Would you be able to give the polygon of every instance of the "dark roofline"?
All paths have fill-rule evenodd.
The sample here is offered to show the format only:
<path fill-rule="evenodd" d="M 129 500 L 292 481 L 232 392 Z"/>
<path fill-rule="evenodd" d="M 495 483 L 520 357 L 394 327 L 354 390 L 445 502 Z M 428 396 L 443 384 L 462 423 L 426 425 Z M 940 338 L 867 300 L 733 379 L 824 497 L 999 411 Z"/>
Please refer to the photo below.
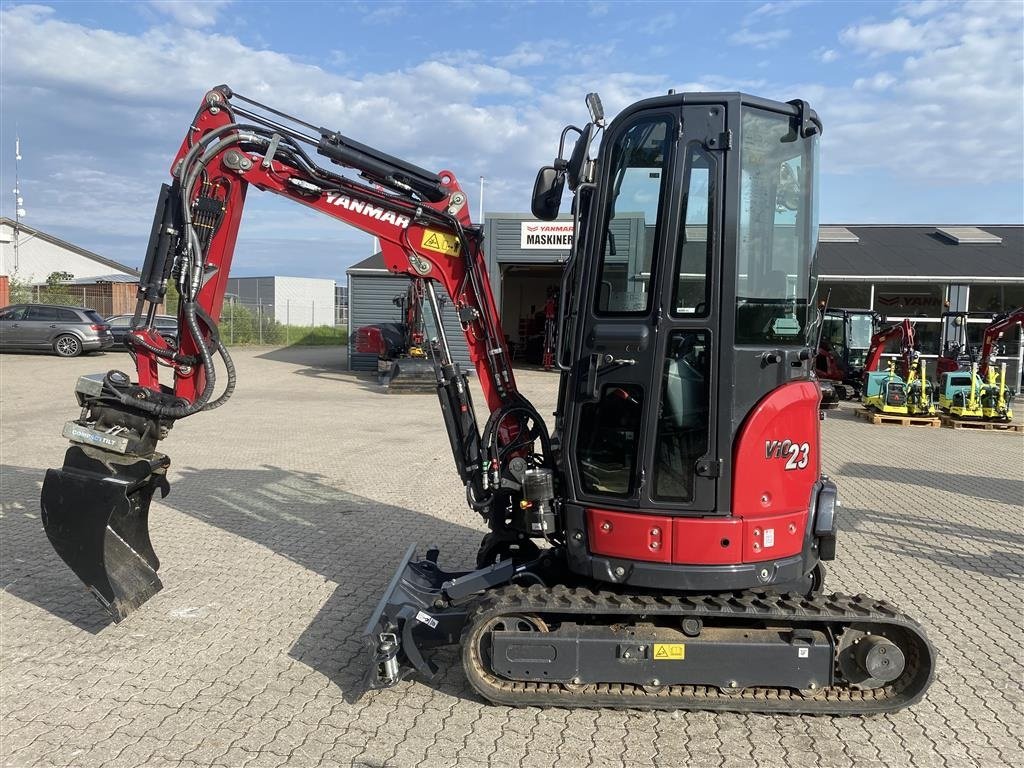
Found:
<path fill-rule="evenodd" d="M 346 275 L 353 274 L 367 274 L 374 273 L 393 274 L 385 267 L 382 250 L 376 253 L 350 266 L 346 271 Z"/>
<path fill-rule="evenodd" d="M 137 277 L 141 276 L 139 271 L 68 242 L 40 230 L 15 221 L 7 217 L 0 217 L 0 224 L 6 224 L 13 228 L 16 226 L 20 229 L 30 233 L 39 238 L 52 244 L 115 269 Z"/>

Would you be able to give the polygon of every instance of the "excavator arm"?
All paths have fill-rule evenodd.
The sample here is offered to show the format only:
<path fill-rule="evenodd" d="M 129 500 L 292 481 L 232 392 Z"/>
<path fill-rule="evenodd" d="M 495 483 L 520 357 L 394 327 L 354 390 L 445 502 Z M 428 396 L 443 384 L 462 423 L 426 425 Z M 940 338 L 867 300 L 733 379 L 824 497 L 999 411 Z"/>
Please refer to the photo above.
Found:
<path fill-rule="evenodd" d="M 207 94 L 171 167 L 174 180 L 161 222 L 168 228 L 182 227 L 172 259 L 154 252 L 148 260 L 139 293 L 141 314 L 147 316 L 163 298 L 168 278 L 176 277 L 181 300 L 179 315 L 184 329 L 191 329 L 189 314 L 194 307 L 200 318 L 200 334 L 207 345 L 213 334 L 208 319 L 219 317 L 248 186 L 273 192 L 373 235 L 379 240 L 386 267 L 392 272 L 441 283 L 452 298 L 468 342 L 469 352 L 490 409 L 495 411 L 516 395 L 515 383 L 483 261 L 480 232 L 471 223 L 466 196 L 451 172 L 429 173 L 325 129 L 318 129 L 319 137 L 291 129 L 252 110 L 232 105 L 231 98 L 248 101 L 221 85 Z M 183 366 L 170 359 L 175 368 L 174 394 L 193 404 L 202 398 L 209 372 L 207 365 Z M 156 387 L 156 364 L 163 355 L 147 348 L 157 340 L 143 322 L 133 335 L 148 345 L 137 344 L 140 385 Z M 363 177 L 359 180 L 315 166 L 304 149 L 304 144 Z M 186 357 L 201 356 L 201 343 L 194 333 L 184 332 L 179 353 Z"/>
<path fill-rule="evenodd" d="M 1006 332 L 1016 326 L 1024 326 L 1024 307 L 1020 307 L 1008 313 L 998 316 L 985 328 L 978 372 L 983 381 L 987 378 L 990 365 L 995 361 L 995 344 Z"/>
<path fill-rule="evenodd" d="M 900 338 L 900 346 L 901 376 L 906 379 L 913 364 L 914 340 L 914 328 L 909 319 L 905 318 L 902 322 L 883 329 L 873 334 L 864 365 L 864 376 L 866 377 L 869 372 L 877 370 L 878 364 L 888 342 L 896 338 Z"/>
<path fill-rule="evenodd" d="M 171 167 L 172 182 L 161 189 L 128 343 L 137 367 L 137 381 L 120 371 L 81 378 L 75 390 L 83 413 L 63 431 L 71 441 L 63 468 L 48 470 L 42 493 L 43 525 L 56 550 L 118 621 L 160 589 L 159 562 L 148 539 L 148 509 L 154 492 L 167 493 L 169 459 L 155 449 L 176 421 L 222 405 L 234 390 L 235 371 L 217 328 L 247 192 L 252 187 L 280 195 L 377 237 L 388 270 L 422 281 L 436 319 L 439 315 L 434 283 L 440 283 L 451 297 L 490 413 L 482 433 L 478 427 L 466 377 L 452 359 L 439 321 L 439 355 L 435 362 L 438 393 L 457 469 L 467 488 L 468 503 L 496 526 L 522 489 L 524 473 L 549 466 L 552 454 L 546 428 L 536 411 L 517 390 L 485 266 L 481 232 L 471 222 L 466 197 L 452 172 L 431 173 L 329 130 L 310 125 L 218 86 L 206 94 Z M 153 326 L 156 313 L 172 282 L 179 292 L 179 333 L 176 345 L 170 347 Z M 341 172 L 319 167 L 309 156 L 310 147 L 340 167 Z M 161 369 L 169 369 L 173 383 L 161 384 Z"/>

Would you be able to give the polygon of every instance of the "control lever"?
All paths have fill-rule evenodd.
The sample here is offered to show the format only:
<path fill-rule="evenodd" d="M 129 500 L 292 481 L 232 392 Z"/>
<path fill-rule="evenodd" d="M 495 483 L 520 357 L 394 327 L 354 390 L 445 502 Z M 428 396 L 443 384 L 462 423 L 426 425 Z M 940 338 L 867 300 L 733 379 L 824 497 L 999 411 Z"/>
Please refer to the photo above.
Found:
<path fill-rule="evenodd" d="M 635 365 L 636 359 L 624 359 L 616 358 L 610 354 L 591 353 L 589 357 L 584 394 L 584 398 L 591 402 L 598 400 L 598 378 L 599 374 L 613 367 Z"/>

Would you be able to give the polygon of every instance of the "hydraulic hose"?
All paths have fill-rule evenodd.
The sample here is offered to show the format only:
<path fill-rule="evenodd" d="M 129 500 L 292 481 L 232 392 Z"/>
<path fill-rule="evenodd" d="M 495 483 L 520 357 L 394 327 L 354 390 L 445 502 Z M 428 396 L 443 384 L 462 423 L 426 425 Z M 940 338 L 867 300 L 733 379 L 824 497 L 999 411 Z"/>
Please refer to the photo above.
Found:
<path fill-rule="evenodd" d="M 153 403 L 132 397 L 118 388 L 112 380 L 112 372 L 108 373 L 105 381 L 107 388 L 122 405 L 161 418 L 181 419 L 194 414 L 204 409 L 213 391 L 216 381 L 216 376 L 212 357 L 199 329 L 194 302 L 190 302 L 183 305 L 186 322 L 202 358 L 202 366 L 207 378 L 202 393 L 193 403 L 181 406 L 173 406 Z M 222 395 L 214 407 L 221 405 L 227 398 Z M 226 360 L 230 360 L 225 351 L 224 356 Z M 229 386 L 234 390 L 229 377 Z"/>
<path fill-rule="evenodd" d="M 236 386 L 236 371 L 232 360 L 228 352 L 226 347 L 218 337 L 214 343 L 223 362 L 227 381 L 224 392 L 215 400 L 204 406 L 203 410 L 207 411 L 215 409 L 223 405 L 232 395 Z"/>

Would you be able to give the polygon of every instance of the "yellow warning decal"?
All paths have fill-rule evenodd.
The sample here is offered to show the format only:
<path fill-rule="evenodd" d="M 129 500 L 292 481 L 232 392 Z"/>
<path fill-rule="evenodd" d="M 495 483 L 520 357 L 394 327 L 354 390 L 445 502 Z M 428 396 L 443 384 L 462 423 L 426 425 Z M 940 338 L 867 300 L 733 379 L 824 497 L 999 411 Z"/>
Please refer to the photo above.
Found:
<path fill-rule="evenodd" d="M 425 229 L 423 233 L 421 245 L 425 249 L 452 256 L 458 256 L 459 252 L 459 243 L 458 238 L 443 232 L 429 229 Z"/>
<path fill-rule="evenodd" d="M 670 660 L 679 661 L 685 659 L 685 645 L 680 643 L 662 644 L 655 643 L 654 646 L 654 660 Z"/>

